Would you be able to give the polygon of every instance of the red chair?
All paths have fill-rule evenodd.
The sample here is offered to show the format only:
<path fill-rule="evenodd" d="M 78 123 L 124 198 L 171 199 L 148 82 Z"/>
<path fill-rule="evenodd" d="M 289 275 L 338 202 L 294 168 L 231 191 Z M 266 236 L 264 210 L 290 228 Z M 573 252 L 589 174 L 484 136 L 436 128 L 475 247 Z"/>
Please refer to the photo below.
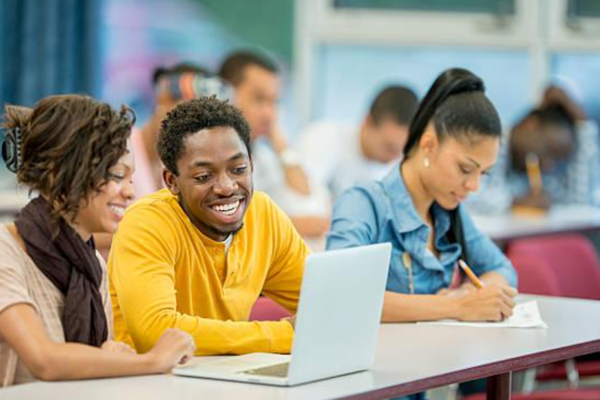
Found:
<path fill-rule="evenodd" d="M 269 298 L 264 296 L 259 298 L 254 305 L 250 315 L 249 320 L 254 321 L 277 321 L 283 318 L 290 317 L 291 315 L 287 310 Z"/>
<path fill-rule="evenodd" d="M 518 274 L 518 289 L 520 293 L 555 296 L 560 296 L 560 290 L 559 283 L 555 275 L 552 271 L 546 260 L 535 258 L 527 254 L 517 253 L 508 255 Z"/>
<path fill-rule="evenodd" d="M 510 243 L 507 251 L 507 255 L 517 270 L 519 277 L 519 291 L 523 293 L 557 296 L 582 298 L 600 300 L 600 262 L 593 246 L 589 240 L 583 236 L 575 234 L 558 235 L 516 240 Z M 535 378 L 536 381 L 568 380 L 571 387 L 577 387 L 580 377 L 600 376 L 600 361 L 585 361 L 574 364 L 569 361 L 565 363 L 555 363 L 538 368 Z"/>
<path fill-rule="evenodd" d="M 541 381 L 560 380 L 564 380 L 569 372 L 567 367 L 568 365 L 564 363 L 555 363 L 557 364 L 552 364 L 541 369 L 538 373 L 536 379 Z M 575 367 L 578 377 L 583 377 L 600 376 L 600 361 L 590 360 L 588 361 L 580 361 L 575 364 Z"/>
<path fill-rule="evenodd" d="M 575 234 L 558 235 L 516 240 L 510 243 L 507 250 L 507 255 L 510 259 L 517 258 L 528 258 L 545 265 L 549 272 L 542 271 L 543 274 L 553 274 L 559 286 L 559 295 L 565 297 L 573 297 L 600 300 L 600 262 L 592 243 L 585 237 Z M 535 282 L 528 281 L 527 284 L 532 286 L 526 289 L 535 289 Z M 553 295 L 555 293 L 547 293 Z"/>
<path fill-rule="evenodd" d="M 592 389 L 585 389 L 571 390 L 573 389 L 558 390 L 542 391 L 529 394 L 511 394 L 511 400 L 600 400 L 600 389 L 594 388 Z M 478 394 L 472 395 L 462 398 L 462 400 L 486 400 L 486 393 L 480 393 Z"/>

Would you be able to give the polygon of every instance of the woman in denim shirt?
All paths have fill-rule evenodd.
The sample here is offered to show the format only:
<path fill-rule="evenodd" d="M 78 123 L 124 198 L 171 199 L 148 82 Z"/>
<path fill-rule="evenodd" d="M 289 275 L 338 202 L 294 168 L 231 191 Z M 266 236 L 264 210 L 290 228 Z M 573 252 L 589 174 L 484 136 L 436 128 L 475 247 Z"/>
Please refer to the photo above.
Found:
<path fill-rule="evenodd" d="M 516 274 L 511 264 L 490 239 L 477 230 L 461 204 L 468 194 L 478 189 L 481 177 L 495 164 L 500 143 L 501 125 L 496 109 L 485 95 L 483 81 L 470 72 L 462 69 L 449 69 L 439 76 L 421 103 L 411 124 L 403 162 L 395 167 L 383 180 L 353 187 L 342 194 L 334 206 L 332 227 L 327 239 L 327 249 L 346 248 L 375 243 L 392 242 L 393 250 L 382 318 L 383 322 L 402 322 L 452 318 L 468 321 L 498 321 L 510 316 L 514 305 Z M 452 288 L 458 258 L 464 258 L 485 285 L 479 291 L 466 279 L 456 288 Z M 424 399 L 424 394 L 420 393 L 402 399 Z"/>
<path fill-rule="evenodd" d="M 392 242 L 393 250 L 382 319 L 386 322 L 398 322 L 432 320 L 450 318 L 466 321 L 498 321 L 511 316 L 514 304 L 516 273 L 509 261 L 489 238 L 477 230 L 461 203 L 470 193 L 478 189 L 481 178 L 495 163 L 500 143 L 501 126 L 497 111 L 485 95 L 482 79 L 463 69 L 449 69 L 439 76 L 421 103 L 411 124 L 403 162 L 396 167 L 381 181 L 369 183 L 351 188 L 340 197 L 334 207 L 332 227 L 327 239 L 327 249 L 339 249 L 375 243 Z M 459 258 L 464 259 L 485 284 L 479 291 L 468 279 L 463 279 L 459 286 L 453 287 Z"/>

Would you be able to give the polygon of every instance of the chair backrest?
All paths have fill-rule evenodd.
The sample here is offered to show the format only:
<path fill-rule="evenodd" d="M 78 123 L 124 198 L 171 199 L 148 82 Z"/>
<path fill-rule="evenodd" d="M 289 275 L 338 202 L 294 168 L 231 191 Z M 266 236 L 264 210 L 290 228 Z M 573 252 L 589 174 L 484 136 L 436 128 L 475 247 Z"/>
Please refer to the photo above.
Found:
<path fill-rule="evenodd" d="M 290 317 L 291 315 L 287 310 L 269 298 L 267 297 L 259 297 L 254 305 L 250 315 L 249 320 L 254 321 L 277 321 L 283 318 Z"/>
<path fill-rule="evenodd" d="M 537 272 L 541 275 L 550 274 L 554 276 L 554 281 L 558 286 L 559 296 L 574 297 L 600 300 L 600 262 L 592 243 L 582 235 L 574 234 L 563 234 L 515 240 L 508 246 L 507 255 L 512 260 L 519 260 L 528 259 L 530 263 L 535 263 L 538 269 L 544 269 Z"/>
<path fill-rule="evenodd" d="M 520 293 L 540 295 L 557 296 L 561 296 L 559 284 L 555 275 L 545 260 L 537 258 L 518 252 L 508 255 L 518 274 L 518 289 Z"/>

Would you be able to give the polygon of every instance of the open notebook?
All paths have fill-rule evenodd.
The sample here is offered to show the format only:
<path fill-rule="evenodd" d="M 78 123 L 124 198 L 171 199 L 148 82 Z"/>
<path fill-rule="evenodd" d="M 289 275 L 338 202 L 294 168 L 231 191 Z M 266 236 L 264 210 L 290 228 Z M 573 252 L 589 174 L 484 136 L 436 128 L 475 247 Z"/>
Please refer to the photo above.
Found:
<path fill-rule="evenodd" d="M 503 321 L 497 322 L 464 322 L 456 320 L 443 320 L 419 322 L 421 324 L 429 324 L 453 326 L 482 327 L 480 328 L 541 328 L 545 329 L 548 328 L 547 324 L 543 321 L 536 301 L 535 300 L 517 304 L 513 310 L 513 315 L 509 318 Z"/>

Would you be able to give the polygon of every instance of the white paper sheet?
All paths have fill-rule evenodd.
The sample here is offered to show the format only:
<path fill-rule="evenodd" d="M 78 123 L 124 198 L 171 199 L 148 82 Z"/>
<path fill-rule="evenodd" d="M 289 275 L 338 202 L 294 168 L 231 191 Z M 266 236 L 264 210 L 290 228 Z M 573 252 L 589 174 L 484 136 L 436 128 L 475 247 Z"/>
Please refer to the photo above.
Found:
<path fill-rule="evenodd" d="M 519 304 L 517 304 L 513 310 L 513 315 L 506 320 L 498 322 L 464 322 L 456 320 L 444 320 L 419 322 L 419 324 L 430 324 L 452 326 L 462 326 L 488 328 L 540 328 L 547 329 L 548 327 L 542 318 L 536 301 L 530 301 Z"/>

